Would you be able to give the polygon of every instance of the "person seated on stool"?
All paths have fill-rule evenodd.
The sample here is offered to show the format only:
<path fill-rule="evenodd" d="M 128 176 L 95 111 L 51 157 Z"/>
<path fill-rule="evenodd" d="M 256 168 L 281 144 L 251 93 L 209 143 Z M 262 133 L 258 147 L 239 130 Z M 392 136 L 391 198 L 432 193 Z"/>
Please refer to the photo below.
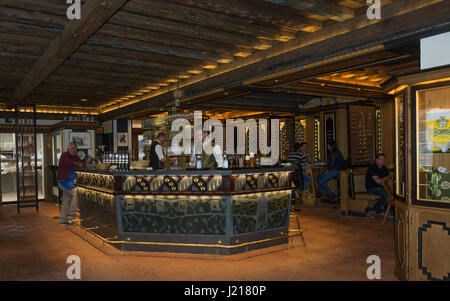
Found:
<path fill-rule="evenodd" d="M 70 225 L 72 224 L 68 221 L 68 217 L 75 218 L 76 216 L 76 211 L 78 204 L 77 191 L 74 182 L 76 176 L 73 169 L 76 167 L 81 168 L 85 167 L 85 163 L 81 161 L 77 154 L 77 144 L 74 142 L 70 142 L 67 148 L 67 151 L 63 153 L 60 158 L 57 173 L 57 180 L 59 189 L 63 192 L 62 202 L 60 216 L 60 225 Z"/>
<path fill-rule="evenodd" d="M 381 197 L 379 201 L 368 211 L 368 215 L 371 219 L 375 218 L 377 214 L 382 214 L 382 208 L 386 203 L 387 198 L 388 200 L 388 194 L 383 186 L 383 181 L 389 177 L 389 172 L 385 165 L 386 154 L 377 154 L 375 164 L 371 165 L 368 169 L 366 175 L 365 181 L 366 189 L 367 193 L 377 195 Z"/>
<path fill-rule="evenodd" d="M 294 146 L 294 151 L 289 153 L 288 156 L 287 161 L 294 165 L 299 166 L 299 167 L 308 164 L 309 159 L 308 156 L 308 152 L 307 148 L 308 144 L 305 142 L 301 142 L 303 143 L 295 143 Z M 299 190 L 302 191 L 307 190 L 307 187 L 311 184 L 312 180 L 309 176 L 307 176 L 304 170 L 302 170 L 303 178 L 304 184 L 303 182 L 303 187 L 299 187 L 296 185 Z"/>
<path fill-rule="evenodd" d="M 336 178 L 340 175 L 340 171 L 344 169 L 344 162 L 343 155 L 337 147 L 336 143 L 333 141 L 329 142 L 327 146 L 329 151 L 329 160 L 328 164 L 327 169 L 324 173 L 320 173 L 317 177 L 318 182 L 319 186 L 319 198 L 323 199 L 323 191 L 325 191 L 329 199 L 329 200 L 336 201 L 336 196 L 332 193 L 327 184 L 332 179 Z"/>

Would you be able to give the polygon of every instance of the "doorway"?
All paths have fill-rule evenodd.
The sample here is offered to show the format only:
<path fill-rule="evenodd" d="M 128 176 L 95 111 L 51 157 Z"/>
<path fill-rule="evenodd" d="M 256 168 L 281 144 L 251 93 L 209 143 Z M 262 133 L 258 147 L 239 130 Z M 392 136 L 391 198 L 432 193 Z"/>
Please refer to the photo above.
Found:
<path fill-rule="evenodd" d="M 0 182 L 1 187 L 0 204 L 17 203 L 17 183 L 16 160 L 16 156 L 15 133 L 0 133 L 0 162 L 1 167 Z M 40 200 L 45 198 L 44 179 L 45 171 L 43 134 L 36 134 L 37 144 L 37 162 L 38 184 L 38 197 Z"/>

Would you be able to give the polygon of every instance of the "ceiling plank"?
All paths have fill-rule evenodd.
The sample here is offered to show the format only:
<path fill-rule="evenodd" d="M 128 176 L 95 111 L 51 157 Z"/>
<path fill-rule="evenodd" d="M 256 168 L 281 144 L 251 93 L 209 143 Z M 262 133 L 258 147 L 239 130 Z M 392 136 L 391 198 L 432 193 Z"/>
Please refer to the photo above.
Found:
<path fill-rule="evenodd" d="M 354 11 L 350 8 L 338 4 L 332 1 L 328 0 L 318 0 L 314 1 L 306 0 L 298 0 L 294 1 L 290 0 L 264 0 L 274 4 L 287 6 L 301 11 L 307 11 L 310 13 L 322 16 L 338 21 L 342 21 L 354 17 Z"/>
<path fill-rule="evenodd" d="M 264 2 L 252 3 L 245 2 L 241 0 L 216 1 L 204 0 L 168 0 L 171 2 L 213 11 L 220 13 L 239 17 L 260 22 L 264 22 L 298 31 L 305 31 L 312 32 L 322 28 L 321 22 L 297 15 L 285 10 L 281 12 L 278 10 L 273 9 L 273 7 Z"/>
<path fill-rule="evenodd" d="M 256 37 L 274 40 L 283 40 L 288 37 L 295 38 L 295 31 L 276 27 L 270 24 L 266 24 L 223 14 L 193 7 L 185 6 L 167 1 L 162 2 L 156 1 L 133 0 L 125 5 L 123 10 L 131 13 L 144 14 L 149 16 L 171 20 L 186 23 L 199 25 L 220 30 L 236 32 L 249 35 Z"/>
<path fill-rule="evenodd" d="M 38 61 L 30 72 L 24 78 L 14 94 L 12 103 L 16 104 L 22 101 L 59 66 L 77 50 L 93 33 L 116 13 L 128 0 L 91 0 L 81 7 L 81 20 L 72 20 L 64 29 L 61 34 L 52 42 L 43 55 Z"/>
<path fill-rule="evenodd" d="M 150 28 L 155 31 L 164 32 L 168 34 L 168 38 L 170 38 L 170 34 L 177 33 L 175 34 L 190 37 L 197 37 L 206 40 L 216 41 L 220 36 L 220 40 L 227 43 L 237 45 L 243 47 L 251 47 L 259 44 L 259 39 L 252 36 L 218 30 L 208 28 L 194 24 L 189 24 L 163 19 L 129 13 L 124 11 L 120 11 L 110 19 L 109 23 L 143 29 L 147 29 Z"/>
<path fill-rule="evenodd" d="M 179 35 L 175 32 L 171 34 L 171 39 L 168 39 L 167 33 L 158 32 L 153 30 L 150 28 L 142 29 L 122 26 L 114 24 L 106 23 L 97 31 L 96 36 L 102 35 L 103 36 L 110 36 L 118 38 L 123 38 L 138 41 L 184 48 L 189 49 L 200 50 L 218 53 L 228 53 L 232 51 L 236 51 L 239 49 L 233 44 L 228 44 L 223 41 L 218 41 L 204 40 L 197 37 L 187 37 Z"/>
<path fill-rule="evenodd" d="M 449 7 L 447 1 L 429 0 L 404 0 L 395 2 L 385 8 L 385 16 L 380 20 L 368 20 L 366 16 L 362 15 L 311 34 L 306 37 L 299 37 L 294 40 L 249 57 L 245 62 L 227 64 L 211 73 L 208 78 L 204 78 L 201 74 L 186 81 L 182 84 L 185 95 L 193 95 L 220 88 L 227 90 L 250 81 L 256 83 L 264 81 L 265 75 L 283 71 L 294 72 L 298 70 L 305 70 L 304 65 L 312 62 L 318 62 L 321 58 L 333 53 L 343 53 L 370 42 L 371 47 L 376 41 L 381 44 L 389 38 L 393 40 L 417 38 L 417 28 L 426 27 L 428 31 L 421 31 L 421 35 L 444 29 L 441 24 L 448 24 Z M 130 104 L 116 111 L 112 108 L 105 110 L 101 117 L 105 121 L 119 114 L 121 115 L 142 110 L 151 106 L 157 108 L 163 106 L 173 99 L 171 92 L 160 94 L 149 94 L 139 98 L 139 102 L 131 103 L 135 100 L 130 100 Z M 403 31 L 402 36 L 394 35 Z M 434 16 L 431 24 L 430 16 Z"/>

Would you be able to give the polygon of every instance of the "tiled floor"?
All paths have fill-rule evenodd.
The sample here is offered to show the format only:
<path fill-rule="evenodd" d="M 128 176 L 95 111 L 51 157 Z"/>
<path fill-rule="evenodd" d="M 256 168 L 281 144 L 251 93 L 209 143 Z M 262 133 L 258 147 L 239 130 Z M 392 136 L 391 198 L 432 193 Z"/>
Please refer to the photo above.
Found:
<path fill-rule="evenodd" d="M 24 208 L 21 214 L 17 215 L 15 206 L 8 205 L 0 206 L 0 280 L 66 280 L 66 258 L 70 255 L 78 255 L 81 260 L 81 272 L 82 280 L 308 280 L 366 280 L 367 256 L 375 254 L 381 257 L 381 280 L 397 280 L 393 274 L 394 264 L 394 245 L 393 222 L 389 221 L 383 226 L 381 216 L 376 220 L 357 217 L 344 217 L 336 210 L 327 205 L 317 208 L 305 208 L 300 214 L 307 244 L 305 247 L 295 238 L 295 248 L 284 248 L 278 251 L 251 257 L 240 261 L 226 259 L 217 261 L 213 256 L 199 258 L 181 258 L 177 255 L 165 254 L 152 254 L 155 256 L 121 256 L 119 252 L 108 251 L 108 256 L 75 234 L 66 227 L 59 226 L 58 221 L 52 217 L 58 214 L 56 206 L 42 202 L 38 214 L 32 208 Z M 94 239 L 93 244 L 99 245 Z"/>

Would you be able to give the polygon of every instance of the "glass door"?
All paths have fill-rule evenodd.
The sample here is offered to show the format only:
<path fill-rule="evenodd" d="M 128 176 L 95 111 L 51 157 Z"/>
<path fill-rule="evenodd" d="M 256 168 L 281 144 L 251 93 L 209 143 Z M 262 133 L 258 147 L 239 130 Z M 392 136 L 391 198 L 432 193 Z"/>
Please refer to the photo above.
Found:
<path fill-rule="evenodd" d="M 0 145 L 1 167 L 1 202 L 6 203 L 17 202 L 17 191 L 16 158 L 15 137 L 15 133 L 0 133 Z M 37 159 L 38 181 L 38 199 L 45 199 L 44 180 L 45 172 L 44 168 L 45 164 L 44 163 L 43 134 L 37 134 Z"/>

